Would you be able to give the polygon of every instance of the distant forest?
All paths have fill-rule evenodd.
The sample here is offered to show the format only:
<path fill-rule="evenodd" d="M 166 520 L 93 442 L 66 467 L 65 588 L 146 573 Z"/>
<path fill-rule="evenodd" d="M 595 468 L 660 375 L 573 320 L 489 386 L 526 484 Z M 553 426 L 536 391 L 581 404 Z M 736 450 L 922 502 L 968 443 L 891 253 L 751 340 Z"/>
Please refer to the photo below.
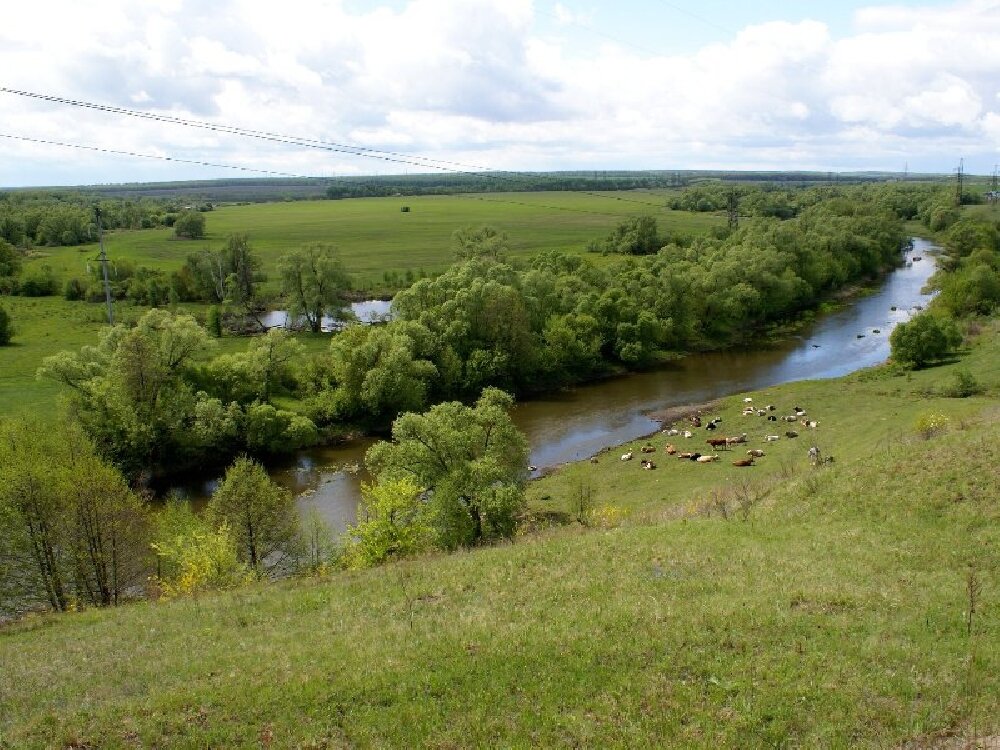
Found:
<path fill-rule="evenodd" d="M 281 200 L 333 199 L 406 195 L 442 195 L 472 192 L 608 191 L 686 187 L 705 182 L 775 183 L 790 186 L 810 186 L 824 184 L 852 184 L 890 179 L 901 176 L 878 172 L 839 173 L 825 172 L 770 172 L 684 171 L 663 170 L 659 171 L 491 172 L 447 173 L 318 178 L 239 178 L 198 181 L 137 183 L 56 188 L 32 188 L 33 193 L 64 193 L 71 191 L 107 198 L 152 198 L 173 200 L 185 203 L 205 203 L 262 202 Z M 941 175 L 908 175 L 909 180 L 941 180 Z M 29 191 L 10 189 L 11 194 Z"/>

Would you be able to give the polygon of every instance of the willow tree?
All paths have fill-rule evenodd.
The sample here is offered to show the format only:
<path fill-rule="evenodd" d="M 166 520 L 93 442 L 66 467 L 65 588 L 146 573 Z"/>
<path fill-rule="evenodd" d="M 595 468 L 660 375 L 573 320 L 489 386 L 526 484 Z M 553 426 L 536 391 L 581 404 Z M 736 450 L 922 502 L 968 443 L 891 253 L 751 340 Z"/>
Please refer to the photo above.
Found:
<path fill-rule="evenodd" d="M 339 319 L 342 315 L 341 309 L 345 302 L 344 294 L 349 287 L 350 280 L 341 263 L 333 246 L 325 243 L 313 243 L 282 256 L 279 261 L 279 272 L 282 283 L 282 290 L 288 300 L 289 314 L 293 321 L 303 317 L 310 330 L 315 333 L 320 332 L 324 315 Z"/>

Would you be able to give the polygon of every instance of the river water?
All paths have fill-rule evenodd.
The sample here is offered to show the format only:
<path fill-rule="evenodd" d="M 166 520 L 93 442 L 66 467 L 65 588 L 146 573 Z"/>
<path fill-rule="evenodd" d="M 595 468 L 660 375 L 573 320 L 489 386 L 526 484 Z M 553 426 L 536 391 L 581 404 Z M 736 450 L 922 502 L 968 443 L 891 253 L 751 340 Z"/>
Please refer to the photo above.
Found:
<path fill-rule="evenodd" d="M 512 415 L 516 423 L 529 439 L 531 465 L 543 468 L 589 457 L 605 446 L 616 445 L 654 432 L 660 425 L 647 414 L 662 408 L 702 402 L 734 393 L 800 380 L 837 377 L 884 361 L 889 356 L 889 334 L 895 325 L 906 320 L 930 299 L 920 291 L 934 270 L 934 258 L 926 254 L 936 247 L 917 237 L 910 257 L 923 257 L 891 272 L 876 293 L 860 297 L 836 312 L 821 316 L 795 336 L 767 347 L 692 355 L 662 368 L 581 386 L 517 404 Z M 368 478 L 363 469 L 364 452 L 375 440 L 362 438 L 347 445 L 312 448 L 268 469 L 275 480 L 298 495 L 302 512 L 314 507 L 332 528 L 339 531 L 355 521 L 361 482 Z M 208 497 L 218 479 L 176 485 L 174 490 L 197 501 Z"/>

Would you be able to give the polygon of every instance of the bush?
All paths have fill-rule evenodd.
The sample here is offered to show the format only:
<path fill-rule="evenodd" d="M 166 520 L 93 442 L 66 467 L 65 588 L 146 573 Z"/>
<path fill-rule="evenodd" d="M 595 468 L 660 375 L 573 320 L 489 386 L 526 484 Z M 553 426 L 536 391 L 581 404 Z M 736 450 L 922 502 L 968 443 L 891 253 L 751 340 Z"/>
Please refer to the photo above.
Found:
<path fill-rule="evenodd" d="M 178 238 L 195 239 L 202 239 L 205 235 L 205 218 L 202 213 L 194 211 L 189 211 L 183 213 L 177 217 L 173 225 L 175 234 Z"/>
<path fill-rule="evenodd" d="M 35 297 L 52 296 L 57 294 L 57 281 L 51 269 L 47 265 L 41 269 L 22 279 L 19 290 L 19 295 L 27 297 Z"/>
<path fill-rule="evenodd" d="M 952 398 L 966 398 L 983 392 L 983 387 L 967 369 L 953 371 L 951 384 L 942 388 L 942 395 Z"/>
<path fill-rule="evenodd" d="M 77 278 L 70 278 L 65 284 L 63 296 L 68 301 L 77 301 L 84 300 L 87 295 L 87 285 L 85 281 Z"/>
<path fill-rule="evenodd" d="M 953 320 L 949 318 L 940 318 L 927 313 L 923 313 L 896 327 L 890 336 L 891 353 L 894 360 L 918 368 L 930 362 L 942 359 L 961 343 L 961 336 Z"/>
<path fill-rule="evenodd" d="M 919 436 L 926 440 L 947 430 L 951 420 L 945 415 L 938 413 L 927 413 L 919 416 L 915 423 L 915 430 Z"/>
<path fill-rule="evenodd" d="M 0 307 L 0 346 L 5 346 L 9 344 L 13 336 L 14 332 L 13 325 L 9 314 L 4 308 Z"/>

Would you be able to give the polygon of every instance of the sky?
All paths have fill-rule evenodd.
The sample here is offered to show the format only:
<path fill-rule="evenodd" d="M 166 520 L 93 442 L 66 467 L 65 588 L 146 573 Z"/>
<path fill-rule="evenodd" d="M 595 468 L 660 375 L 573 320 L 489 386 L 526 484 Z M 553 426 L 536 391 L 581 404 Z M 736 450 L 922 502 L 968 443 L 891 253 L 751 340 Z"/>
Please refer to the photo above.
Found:
<path fill-rule="evenodd" d="M 39 0 L 6 4 L 0 25 L 0 88 L 357 147 L 365 156 L 246 137 L 0 91 L 0 186 L 71 185 L 256 176 L 256 171 L 321 177 L 471 170 L 753 169 L 843 171 L 870 170 L 951 173 L 963 158 L 967 173 L 990 174 L 1000 160 L 1000 0 L 879 4 L 849 0 L 762 0 L 755 2 L 705 0 L 216 0 Z"/>

